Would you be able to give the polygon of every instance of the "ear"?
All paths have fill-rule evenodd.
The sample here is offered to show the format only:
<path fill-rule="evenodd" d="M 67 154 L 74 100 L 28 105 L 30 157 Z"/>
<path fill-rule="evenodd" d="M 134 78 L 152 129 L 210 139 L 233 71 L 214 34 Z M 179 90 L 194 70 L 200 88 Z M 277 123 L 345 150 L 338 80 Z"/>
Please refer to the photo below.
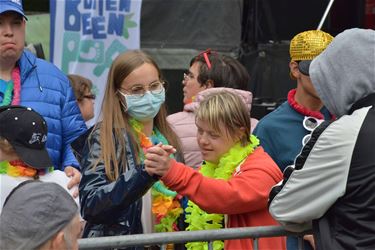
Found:
<path fill-rule="evenodd" d="M 292 61 L 289 63 L 290 71 L 291 76 L 297 79 L 300 77 L 300 72 L 298 68 L 298 63 L 294 61 Z"/>
<path fill-rule="evenodd" d="M 206 87 L 206 89 L 211 88 L 215 87 L 214 86 L 214 84 L 213 80 L 209 79 L 210 80 L 207 80 L 205 85 Z"/>
<path fill-rule="evenodd" d="M 241 140 L 245 133 L 245 129 L 246 131 L 245 127 L 240 127 L 240 128 L 236 133 L 236 137 L 237 135 L 238 140 Z"/>
<path fill-rule="evenodd" d="M 63 230 L 62 230 L 56 234 L 51 240 L 51 249 L 66 249 L 65 243 L 64 234 Z"/>

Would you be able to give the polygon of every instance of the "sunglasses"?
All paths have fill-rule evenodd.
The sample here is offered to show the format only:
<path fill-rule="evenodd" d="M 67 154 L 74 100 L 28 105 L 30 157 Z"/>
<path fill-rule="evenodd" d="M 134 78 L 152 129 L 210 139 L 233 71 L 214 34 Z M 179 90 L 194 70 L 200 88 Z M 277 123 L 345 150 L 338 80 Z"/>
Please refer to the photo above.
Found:
<path fill-rule="evenodd" d="M 316 128 L 325 120 L 321 119 L 318 119 L 314 117 L 309 116 L 305 116 L 305 117 L 302 123 L 304 128 L 310 132 L 310 133 L 304 136 L 302 140 L 302 144 L 304 147 L 309 140 L 310 140 L 311 136 L 311 134 L 315 128 Z"/>
<path fill-rule="evenodd" d="M 203 56 L 203 57 L 208 68 L 209 69 L 211 69 L 212 65 L 210 59 L 209 60 L 209 55 L 216 54 L 218 53 L 214 51 L 213 50 L 212 52 L 210 48 L 198 54 L 196 58 L 198 58 L 202 56 Z"/>

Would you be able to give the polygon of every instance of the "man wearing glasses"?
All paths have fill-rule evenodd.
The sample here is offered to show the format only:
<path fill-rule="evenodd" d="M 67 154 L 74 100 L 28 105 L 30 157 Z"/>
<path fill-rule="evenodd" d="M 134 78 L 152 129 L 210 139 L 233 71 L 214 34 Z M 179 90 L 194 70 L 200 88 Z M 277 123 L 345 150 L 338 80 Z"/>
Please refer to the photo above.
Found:
<path fill-rule="evenodd" d="M 309 66 L 312 60 L 317 56 L 329 45 L 333 38 L 330 34 L 319 30 L 310 30 L 298 34 L 290 41 L 290 54 L 291 60 L 289 64 L 291 78 L 297 80 L 297 87 L 289 91 L 287 101 L 282 104 L 275 110 L 261 119 L 254 130 L 254 134 L 260 139 L 260 143 L 264 149 L 273 159 L 282 171 L 288 166 L 294 164 L 294 160 L 310 137 L 311 132 L 324 120 L 330 120 L 332 117 L 321 101 L 313 87 L 311 81 L 309 74 Z M 296 237 L 287 237 L 287 250 L 293 250 L 298 249 L 298 242 Z M 305 249 L 311 249 L 311 246 L 305 241 Z"/>

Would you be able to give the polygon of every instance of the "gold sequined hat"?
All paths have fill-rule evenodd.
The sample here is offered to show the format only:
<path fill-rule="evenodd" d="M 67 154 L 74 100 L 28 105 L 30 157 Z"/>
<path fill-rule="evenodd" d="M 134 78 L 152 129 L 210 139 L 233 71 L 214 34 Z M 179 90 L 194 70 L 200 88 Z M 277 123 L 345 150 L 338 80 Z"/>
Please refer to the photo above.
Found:
<path fill-rule="evenodd" d="M 290 43 L 290 53 L 291 61 L 308 61 L 306 62 L 302 62 L 300 66 L 300 70 L 303 74 L 308 75 L 308 71 L 311 60 L 312 60 L 317 56 L 330 44 L 333 39 L 333 37 L 329 34 L 320 30 L 312 30 L 308 31 L 302 32 L 293 37 Z"/>

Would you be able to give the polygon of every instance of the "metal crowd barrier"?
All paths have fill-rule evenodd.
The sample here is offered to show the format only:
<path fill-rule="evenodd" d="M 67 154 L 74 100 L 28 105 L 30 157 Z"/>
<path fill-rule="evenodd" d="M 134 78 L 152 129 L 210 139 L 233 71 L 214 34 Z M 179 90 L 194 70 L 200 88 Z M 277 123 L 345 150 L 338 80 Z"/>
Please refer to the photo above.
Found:
<path fill-rule="evenodd" d="M 167 243 L 182 243 L 199 241 L 208 242 L 208 250 L 213 250 L 213 240 L 241 239 L 244 238 L 250 238 L 254 240 L 254 250 L 258 250 L 258 242 L 259 238 L 285 236 L 298 236 L 299 248 L 303 250 L 303 243 L 302 236 L 306 234 L 311 234 L 311 232 L 293 233 L 286 230 L 279 226 L 265 226 L 261 227 L 248 227 L 234 228 L 215 230 L 189 231 L 162 233 L 141 234 L 117 236 L 80 239 L 79 242 L 79 250 L 90 249 L 117 248 L 123 248 L 133 246 L 152 246 L 156 245 L 161 246 L 161 250 L 166 249 Z"/>

